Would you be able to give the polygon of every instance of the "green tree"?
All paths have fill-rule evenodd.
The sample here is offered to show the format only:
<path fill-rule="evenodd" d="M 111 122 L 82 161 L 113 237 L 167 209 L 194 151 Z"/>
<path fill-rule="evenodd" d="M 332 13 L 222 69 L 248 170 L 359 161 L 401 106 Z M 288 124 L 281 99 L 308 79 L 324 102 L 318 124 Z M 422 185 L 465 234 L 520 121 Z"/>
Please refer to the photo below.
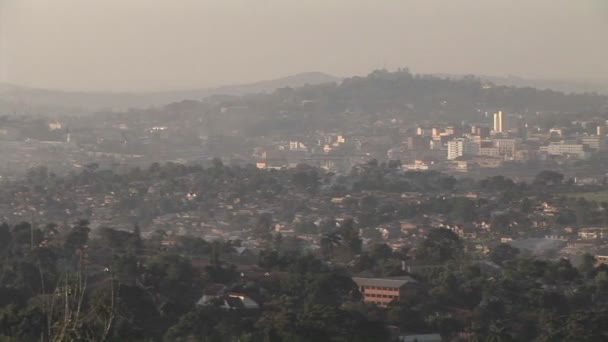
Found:
<path fill-rule="evenodd" d="M 64 247 L 69 254 L 73 254 L 77 250 L 83 248 L 86 244 L 88 242 L 90 229 L 88 226 L 89 222 L 85 220 L 81 220 L 76 224 L 68 234 L 65 240 Z"/>
<path fill-rule="evenodd" d="M 476 219 L 477 215 L 476 216 L 477 209 L 474 201 L 464 197 L 457 197 L 452 200 L 452 207 L 450 215 L 454 220 L 461 221 L 465 223 L 469 223 L 474 221 Z"/>
<path fill-rule="evenodd" d="M 549 186 L 561 185 L 564 179 L 564 175 L 558 172 L 547 170 L 545 170 L 536 175 L 533 184 L 546 187 Z"/>
<path fill-rule="evenodd" d="M 356 229 L 354 225 L 354 220 L 350 218 L 343 221 L 340 225 L 336 232 L 341 237 L 344 242 L 344 246 L 347 248 L 349 256 L 352 259 L 353 256 L 361 252 L 362 246 L 362 241 L 360 238 L 359 233 Z"/>
<path fill-rule="evenodd" d="M 506 342 L 513 341 L 512 336 L 508 332 L 506 328 L 503 323 L 499 321 L 496 321 L 491 323 L 486 337 L 484 341 L 491 342 Z"/>
<path fill-rule="evenodd" d="M 271 213 L 261 213 L 257 218 L 257 220 L 255 226 L 256 232 L 260 235 L 268 235 L 271 230 L 273 222 L 273 218 Z"/>
<path fill-rule="evenodd" d="M 384 243 L 373 245 L 371 253 L 373 257 L 379 260 L 385 261 L 392 257 L 393 255 L 393 251 L 391 247 L 388 244 Z"/>
<path fill-rule="evenodd" d="M 490 260 L 500 265 L 508 261 L 515 259 L 519 254 L 519 250 L 506 243 L 501 243 L 492 248 L 489 255 Z"/>
<path fill-rule="evenodd" d="M 194 310 L 182 316 L 176 324 L 169 329 L 165 336 L 165 341 L 178 342 L 201 341 L 220 341 L 212 338 L 216 334 L 215 327 L 219 322 L 222 316 L 221 309 L 214 306 L 197 306 Z"/>
<path fill-rule="evenodd" d="M 596 258 L 592 255 L 588 253 L 585 253 L 582 257 L 581 263 L 579 267 L 579 270 L 584 274 L 586 278 L 589 278 L 592 274 L 595 269 L 596 262 Z"/>
<path fill-rule="evenodd" d="M 13 227 L 11 235 L 12 237 L 13 247 L 20 251 L 26 249 L 32 249 L 36 246 L 38 246 L 42 240 L 43 236 L 42 232 L 39 229 L 35 229 L 30 223 L 26 222 L 21 222 Z"/>
<path fill-rule="evenodd" d="M 334 255 L 334 251 L 335 247 L 341 244 L 342 238 L 336 233 L 327 233 L 322 235 L 320 242 L 320 248 L 321 254 L 324 259 L 328 260 L 332 259 Z"/>
<path fill-rule="evenodd" d="M 416 258 L 423 260 L 442 263 L 448 261 L 458 259 L 463 256 L 464 248 L 462 242 L 456 234 L 449 230 L 444 228 L 435 228 L 430 230 L 428 235 L 418 247 L 416 251 Z"/>
<path fill-rule="evenodd" d="M 12 236 L 9 225 L 5 223 L 1 223 L 3 224 L 0 224 L 0 256 L 6 254 L 12 242 Z"/>
<path fill-rule="evenodd" d="M 143 269 L 142 280 L 142 284 L 154 293 L 156 293 L 155 303 L 160 309 L 161 313 L 170 317 L 174 318 L 190 310 L 200 295 L 200 289 L 202 284 L 200 274 L 194 269 L 190 260 L 179 255 L 165 254 L 161 254 L 149 260 L 147 266 Z"/>

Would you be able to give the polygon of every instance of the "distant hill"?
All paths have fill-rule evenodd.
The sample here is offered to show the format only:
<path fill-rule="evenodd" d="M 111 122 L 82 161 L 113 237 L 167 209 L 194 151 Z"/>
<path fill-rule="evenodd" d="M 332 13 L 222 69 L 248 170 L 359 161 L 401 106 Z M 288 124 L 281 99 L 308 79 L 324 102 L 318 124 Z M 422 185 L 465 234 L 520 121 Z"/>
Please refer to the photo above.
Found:
<path fill-rule="evenodd" d="M 307 73 L 302 73 L 274 80 L 262 81 L 254 83 L 242 85 L 219 87 L 206 90 L 206 96 L 211 95 L 240 95 L 271 92 L 277 89 L 288 87 L 294 88 L 306 85 L 313 85 L 338 82 L 342 79 L 337 77 L 323 73 L 317 72 L 311 72 Z"/>
<path fill-rule="evenodd" d="M 246 136 L 297 135 L 318 130 L 332 130 L 361 132 L 362 127 L 373 125 L 376 131 L 391 131 L 382 124 L 400 119 L 404 122 L 441 121 L 456 124 L 463 121 L 491 123 L 491 119 L 483 113 L 499 110 L 528 117 L 537 122 L 542 113 L 543 120 L 553 125 L 550 121 L 568 116 L 587 115 L 608 116 L 608 96 L 593 94 L 571 94 L 550 90 L 541 90 L 529 87 L 517 87 L 492 84 L 477 77 L 441 77 L 430 75 L 413 74 L 406 70 L 392 72 L 377 70 L 368 75 L 345 78 L 339 82 L 280 89 L 270 94 L 258 94 L 250 96 L 225 96 L 209 98 L 205 101 L 181 101 L 150 112 L 160 122 L 170 124 L 178 114 L 183 119 L 189 117 L 193 123 L 205 113 L 205 127 L 213 127 L 212 132 L 239 132 Z"/>
<path fill-rule="evenodd" d="M 491 103 L 501 99 L 496 105 L 508 107 L 521 101 L 516 94 L 534 95 L 536 103 L 526 103 L 532 107 L 521 106 L 513 110 L 528 110 L 533 107 L 565 111 L 577 109 L 592 98 L 573 97 L 569 98 L 556 93 L 550 94 L 526 90 L 523 88 L 547 89 L 567 93 L 595 93 L 608 95 L 608 85 L 570 81 L 530 80 L 517 77 L 469 76 L 448 74 L 416 75 L 398 73 L 376 72 L 364 77 L 355 77 L 343 79 L 319 72 L 308 72 L 276 79 L 257 82 L 249 84 L 225 86 L 213 88 L 178 91 L 134 93 L 70 92 L 29 88 L 12 85 L 0 84 L 0 114 L 67 115 L 84 114 L 102 111 L 123 111 L 130 108 L 139 108 L 160 107 L 185 100 L 200 100 L 216 95 L 240 96 L 251 94 L 265 94 L 274 92 L 276 89 L 289 87 L 296 89 L 305 85 L 318 86 L 296 92 L 300 94 L 306 93 L 305 99 L 321 100 L 326 98 L 343 109 L 352 107 L 372 111 L 384 110 L 388 108 L 397 110 L 405 102 L 414 105 L 417 109 L 434 110 L 445 110 L 446 108 L 435 108 L 428 103 L 433 97 L 445 97 L 453 100 L 450 104 L 462 102 L 479 103 Z M 488 90 L 480 89 L 483 82 L 488 82 L 500 86 L 515 87 L 512 89 L 495 88 Z M 465 90 L 486 95 L 476 98 L 461 92 Z M 349 107 L 341 104 L 348 97 Z M 460 113 L 464 108 L 451 108 Z M 333 83 L 334 87 L 319 86 Z M 572 105 L 575 101 L 580 101 L 576 107 Z M 446 79 L 465 82 L 450 82 Z M 310 92 L 317 93 L 312 97 Z M 330 111 L 336 108 L 325 108 Z M 475 109 L 470 106 L 467 110 Z"/>
<path fill-rule="evenodd" d="M 307 84 L 312 85 L 336 82 L 341 79 L 327 74 L 316 72 L 308 73 L 302 73 L 282 78 L 241 85 L 224 86 L 215 88 L 178 91 L 135 93 L 78 92 L 71 92 L 29 88 L 7 84 L 0 84 L 0 112 L 31 114 L 72 114 L 105 110 L 124 110 L 130 108 L 144 108 L 158 106 L 187 99 L 199 100 L 214 95 L 231 95 L 236 96 L 241 95 L 272 92 L 278 88 L 303 86 Z"/>
<path fill-rule="evenodd" d="M 479 75 L 474 76 L 481 80 L 498 85 L 517 87 L 529 87 L 542 90 L 547 89 L 568 93 L 596 93 L 604 95 L 608 95 L 608 81 L 604 82 L 590 82 L 567 80 L 533 79 L 528 79 L 516 76 L 501 77 L 497 76 Z M 442 77 L 447 77 L 455 79 L 459 79 L 467 77 L 463 75 L 447 74 L 434 74 L 435 76 Z"/>

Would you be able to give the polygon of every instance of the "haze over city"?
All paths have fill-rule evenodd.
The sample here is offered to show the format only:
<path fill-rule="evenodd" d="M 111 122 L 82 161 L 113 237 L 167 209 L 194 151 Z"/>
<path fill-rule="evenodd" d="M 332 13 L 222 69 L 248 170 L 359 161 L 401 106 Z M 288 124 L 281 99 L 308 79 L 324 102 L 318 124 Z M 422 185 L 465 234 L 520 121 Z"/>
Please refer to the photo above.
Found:
<path fill-rule="evenodd" d="M 608 17 L 608 0 L 0 0 L 0 342 L 485 342 L 608 341 Z"/>
<path fill-rule="evenodd" d="M 251 82 L 311 71 L 319 71 L 342 77 L 367 73 L 373 69 L 407 67 L 422 73 L 477 74 L 601 82 L 608 80 L 608 47 L 605 36 L 608 31 L 608 2 L 601 0 L 539 0 L 527 1 L 497 0 L 482 1 L 466 0 L 447 1 L 431 0 L 311 0 L 307 1 L 273 0 L 253 2 L 246 0 L 115 0 L 93 1 L 69 0 L 0 0 L 0 82 L 43 88 L 79 91 L 140 91 L 184 89 Z"/>

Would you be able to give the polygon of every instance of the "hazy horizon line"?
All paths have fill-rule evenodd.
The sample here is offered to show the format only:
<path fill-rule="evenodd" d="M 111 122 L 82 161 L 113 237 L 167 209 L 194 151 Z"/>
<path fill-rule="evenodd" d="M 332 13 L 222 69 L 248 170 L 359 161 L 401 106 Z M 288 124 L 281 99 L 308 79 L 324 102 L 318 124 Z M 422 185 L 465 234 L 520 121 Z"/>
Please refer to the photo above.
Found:
<path fill-rule="evenodd" d="M 229 87 L 253 85 L 258 83 L 262 83 L 276 81 L 292 77 L 310 74 L 319 74 L 340 79 L 345 79 L 355 77 L 364 77 L 375 71 L 384 70 L 391 72 L 395 72 L 401 69 L 406 69 L 415 75 L 429 75 L 439 77 L 453 77 L 473 76 L 479 78 L 494 78 L 515 79 L 527 81 L 550 82 L 569 83 L 573 85 L 608 86 L 608 79 L 558 78 L 528 77 L 510 73 L 502 75 L 496 74 L 478 73 L 470 72 L 464 73 L 444 72 L 440 71 L 434 72 L 417 72 L 407 67 L 390 69 L 382 68 L 371 69 L 366 73 L 361 74 L 339 75 L 335 73 L 320 71 L 309 71 L 295 72 L 287 75 L 268 77 L 262 79 L 250 81 L 234 82 L 226 82 L 214 85 L 198 85 L 169 87 L 155 86 L 146 89 L 142 88 L 130 90 L 126 88 L 117 90 L 96 88 L 79 89 L 75 89 L 56 87 L 50 87 L 31 84 L 8 82 L 0 82 L 0 85 L 25 89 L 35 91 L 48 91 L 64 93 L 99 94 L 119 94 L 132 95 L 158 93 L 166 93 L 211 90 L 220 88 Z"/>

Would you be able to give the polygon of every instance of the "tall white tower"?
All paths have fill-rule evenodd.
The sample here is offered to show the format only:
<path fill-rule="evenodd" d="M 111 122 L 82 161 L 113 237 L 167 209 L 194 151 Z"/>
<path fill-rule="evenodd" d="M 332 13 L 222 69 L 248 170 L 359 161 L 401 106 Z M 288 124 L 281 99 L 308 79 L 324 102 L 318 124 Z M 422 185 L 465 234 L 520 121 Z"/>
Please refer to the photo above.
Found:
<path fill-rule="evenodd" d="M 494 132 L 503 132 L 504 126 L 503 115 L 502 111 L 498 111 L 497 113 L 494 113 L 494 123 L 493 128 Z"/>

